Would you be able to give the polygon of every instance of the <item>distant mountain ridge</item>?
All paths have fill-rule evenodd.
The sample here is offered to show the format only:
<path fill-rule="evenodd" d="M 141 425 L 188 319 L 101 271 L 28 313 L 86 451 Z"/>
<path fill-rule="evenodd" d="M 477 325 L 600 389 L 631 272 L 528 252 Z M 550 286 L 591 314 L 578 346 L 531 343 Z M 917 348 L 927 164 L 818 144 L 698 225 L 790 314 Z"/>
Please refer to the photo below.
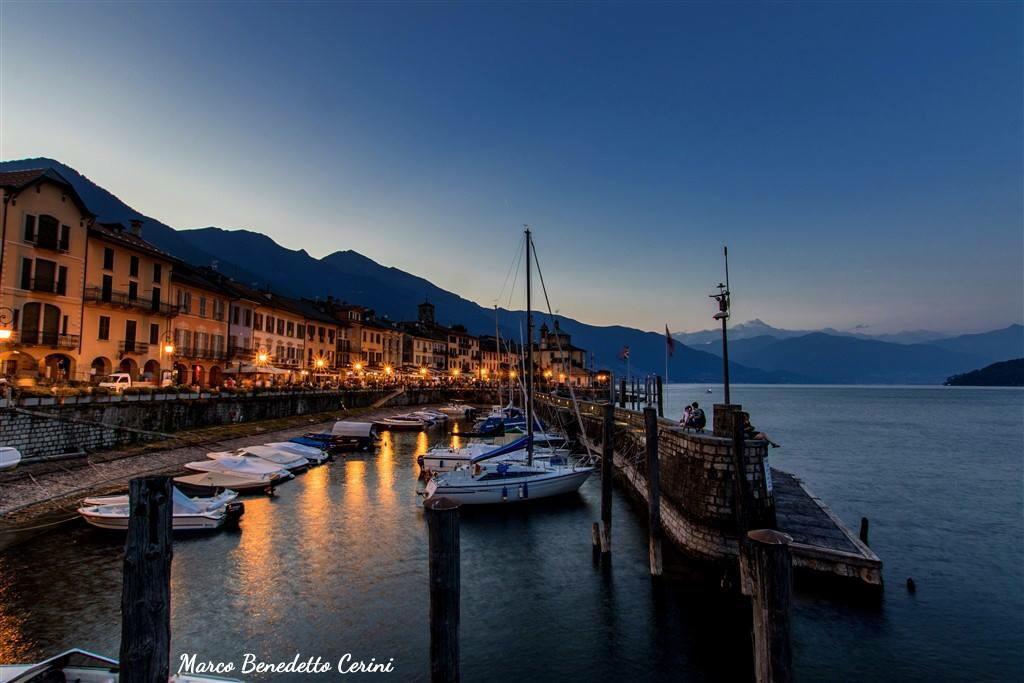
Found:
<path fill-rule="evenodd" d="M 133 219 L 142 220 L 144 237 L 171 254 L 196 265 L 216 264 L 219 271 L 239 282 L 271 287 L 282 294 L 312 298 L 330 296 L 375 308 L 378 314 L 397 320 L 415 318 L 417 305 L 427 298 L 436 305 L 438 321 L 447 324 L 463 323 L 473 334 L 494 334 L 494 311 L 441 288 L 423 278 L 378 263 L 352 250 L 339 251 L 317 260 L 303 250 L 288 250 L 263 234 L 247 230 L 226 230 L 214 227 L 179 231 L 134 209 L 74 169 L 52 159 L 38 158 L 0 162 L 0 170 L 8 171 L 50 167 L 63 175 L 76 189 L 93 212 L 103 220 L 126 222 Z M 596 366 L 624 374 L 625 366 L 617 357 L 623 346 L 630 346 L 632 373 L 664 372 L 665 339 L 662 334 L 621 326 L 596 326 L 559 316 L 561 327 L 573 336 L 573 342 L 592 353 Z M 716 356 L 679 344 L 671 358 L 669 372 L 673 381 L 716 382 L 721 380 L 721 361 Z M 730 374 L 736 382 L 769 383 L 803 381 L 790 373 L 773 373 L 730 362 Z M 525 332 L 524 313 L 499 309 L 502 333 L 517 342 Z M 548 318 L 540 313 L 534 317 L 538 326 Z"/>
<path fill-rule="evenodd" d="M 882 341 L 900 344 L 908 344 L 927 343 L 947 338 L 951 335 L 931 330 L 913 330 L 895 333 L 871 334 L 855 330 L 838 330 L 834 328 L 826 328 L 814 330 L 792 330 L 775 327 L 756 318 L 749 321 L 729 326 L 729 338 L 740 340 L 760 336 L 771 336 L 779 339 L 802 336 L 818 332 L 836 336 L 846 336 L 860 339 Z M 672 336 L 686 344 L 697 346 L 720 341 L 721 333 L 719 327 L 693 332 L 681 332 Z"/>

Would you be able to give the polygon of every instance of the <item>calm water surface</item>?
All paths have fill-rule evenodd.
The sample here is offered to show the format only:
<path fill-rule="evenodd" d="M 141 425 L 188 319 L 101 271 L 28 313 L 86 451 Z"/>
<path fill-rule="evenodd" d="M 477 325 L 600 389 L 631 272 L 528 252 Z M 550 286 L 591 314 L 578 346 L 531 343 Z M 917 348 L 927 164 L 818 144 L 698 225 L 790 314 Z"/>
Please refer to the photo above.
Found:
<path fill-rule="evenodd" d="M 801 592 L 795 607 L 795 665 L 802 679 L 1020 679 L 1024 672 L 1024 472 L 1024 391 L 994 389 L 736 386 L 732 395 L 783 448 L 772 452 L 773 464 L 800 475 L 853 528 L 863 514 L 871 519 L 871 545 L 885 562 L 886 595 L 878 606 L 858 606 L 822 594 Z M 240 531 L 176 540 L 172 584 L 173 656 L 193 652 L 201 659 L 239 662 L 247 651 L 266 661 L 290 660 L 296 652 L 335 660 L 346 651 L 361 659 L 393 660 L 400 679 L 426 680 L 428 655 L 425 531 L 415 457 L 443 434 L 389 434 L 378 454 L 341 459 L 280 487 L 276 498 L 249 497 Z M 595 567 L 590 553 L 590 525 L 599 515 L 599 482 L 594 478 L 575 496 L 517 507 L 465 510 L 462 527 L 462 661 L 465 680 L 621 680 L 725 680 L 750 676 L 747 611 L 725 599 L 676 581 L 654 586 L 647 575 L 644 513 L 617 494 L 612 568 Z M 74 646 L 117 656 L 122 539 L 75 523 L 0 553 L 0 662 L 28 661 Z M 671 385 L 665 409 L 675 416 L 692 399 L 708 406 L 720 400 L 719 387 Z M 902 585 L 913 576 L 919 591 L 910 596 Z"/>

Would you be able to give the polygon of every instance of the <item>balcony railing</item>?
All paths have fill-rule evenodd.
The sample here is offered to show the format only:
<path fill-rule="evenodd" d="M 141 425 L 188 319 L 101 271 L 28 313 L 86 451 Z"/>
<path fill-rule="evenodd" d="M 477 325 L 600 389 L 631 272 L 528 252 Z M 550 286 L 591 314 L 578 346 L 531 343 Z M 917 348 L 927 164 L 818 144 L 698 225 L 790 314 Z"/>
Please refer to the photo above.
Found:
<path fill-rule="evenodd" d="M 66 295 L 66 283 L 61 281 L 55 277 L 35 277 L 28 280 L 28 289 L 35 292 L 42 292 L 62 295 Z"/>
<path fill-rule="evenodd" d="M 28 331 L 12 332 L 12 336 L 5 342 L 12 345 L 33 346 L 43 346 L 55 348 L 73 348 L 79 345 L 79 335 L 69 335 L 35 330 L 37 331 Z"/>
<path fill-rule="evenodd" d="M 144 354 L 148 353 L 149 347 L 148 343 L 135 340 L 122 340 L 119 344 L 119 350 L 121 354 Z"/>
<path fill-rule="evenodd" d="M 133 298 L 126 292 L 105 289 L 101 287 L 90 286 L 85 288 L 84 295 L 84 301 L 94 303 L 131 308 L 168 316 L 177 316 L 180 309 L 175 305 L 152 301 L 151 294 L 147 297 L 137 296 Z"/>
<path fill-rule="evenodd" d="M 182 357 L 198 359 L 219 360 L 227 360 L 229 354 L 223 350 L 193 346 L 184 346 L 176 348 L 175 355 Z"/>

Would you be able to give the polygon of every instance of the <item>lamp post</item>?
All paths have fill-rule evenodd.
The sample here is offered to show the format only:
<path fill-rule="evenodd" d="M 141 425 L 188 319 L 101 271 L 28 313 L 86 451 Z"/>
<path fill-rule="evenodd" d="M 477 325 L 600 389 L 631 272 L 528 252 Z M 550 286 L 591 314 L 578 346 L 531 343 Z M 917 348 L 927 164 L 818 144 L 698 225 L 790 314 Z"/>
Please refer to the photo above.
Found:
<path fill-rule="evenodd" d="M 717 284 L 718 292 L 708 295 L 717 301 L 719 309 L 712 318 L 716 320 L 721 320 L 722 326 L 723 373 L 724 403 L 727 405 L 731 404 L 730 393 L 729 367 L 727 337 L 727 323 L 730 313 L 730 294 L 728 272 L 728 254 L 727 247 L 722 247 L 725 260 L 725 270 L 726 282 Z"/>
<path fill-rule="evenodd" d="M 259 369 L 268 365 L 270 358 L 269 354 L 262 346 L 255 355 L 255 363 L 257 370 L 256 374 L 257 376 L 257 381 L 261 381 L 259 379 L 260 374 Z"/>
<path fill-rule="evenodd" d="M 319 386 L 322 382 L 322 378 L 323 370 L 326 364 L 326 360 L 321 356 L 319 356 L 314 359 L 314 366 L 316 369 L 317 379 L 317 383 Z"/>
<path fill-rule="evenodd" d="M 0 341 L 7 342 L 13 337 L 13 330 L 11 326 L 13 322 L 13 318 L 14 312 L 12 308 L 6 307 L 0 307 Z"/>
<path fill-rule="evenodd" d="M 167 332 L 164 337 L 162 346 L 162 350 L 167 359 L 168 367 L 169 377 L 174 378 L 174 355 L 176 348 L 173 342 L 170 332 Z M 160 378 L 160 386 L 162 387 L 164 382 L 163 378 Z"/>

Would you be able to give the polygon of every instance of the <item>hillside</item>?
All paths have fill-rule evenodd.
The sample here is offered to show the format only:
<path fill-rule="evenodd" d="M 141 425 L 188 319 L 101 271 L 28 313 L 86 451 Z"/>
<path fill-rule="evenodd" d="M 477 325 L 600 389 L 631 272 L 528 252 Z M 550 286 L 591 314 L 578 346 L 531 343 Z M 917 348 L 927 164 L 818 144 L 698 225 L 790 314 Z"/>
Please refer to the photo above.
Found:
<path fill-rule="evenodd" d="M 0 171 L 52 167 L 69 180 L 89 207 L 104 220 L 127 221 L 133 219 L 143 220 L 143 236 L 163 249 L 192 264 L 209 265 L 216 262 L 219 271 L 243 283 L 269 287 L 284 294 L 313 298 L 327 295 L 373 307 L 379 314 L 397 320 L 414 318 L 416 305 L 427 298 L 436 305 L 439 322 L 450 324 L 462 323 L 474 334 L 494 333 L 494 312 L 415 275 L 380 264 L 352 250 L 339 251 L 318 260 L 303 250 L 288 250 L 261 233 L 245 230 L 227 230 L 215 227 L 179 231 L 131 207 L 72 168 L 51 159 L 39 158 L 0 162 Z M 616 356 L 623 346 L 630 346 L 633 373 L 664 372 L 664 336 L 622 326 L 598 327 L 568 318 L 560 318 L 562 328 L 573 335 L 573 343 L 592 351 L 596 365 L 623 374 L 625 366 Z M 721 379 L 721 361 L 713 355 L 678 344 L 669 371 L 672 381 L 714 382 Z M 790 374 L 769 372 L 730 363 L 731 378 L 737 382 L 768 383 L 795 381 Z M 524 316 L 521 311 L 498 310 L 503 334 L 518 340 Z M 548 316 L 538 315 L 536 319 L 538 326 Z"/>
<path fill-rule="evenodd" d="M 950 386 L 993 386 L 1024 387 L 1024 357 L 1006 361 L 998 362 L 977 370 L 949 377 L 945 383 Z"/>

